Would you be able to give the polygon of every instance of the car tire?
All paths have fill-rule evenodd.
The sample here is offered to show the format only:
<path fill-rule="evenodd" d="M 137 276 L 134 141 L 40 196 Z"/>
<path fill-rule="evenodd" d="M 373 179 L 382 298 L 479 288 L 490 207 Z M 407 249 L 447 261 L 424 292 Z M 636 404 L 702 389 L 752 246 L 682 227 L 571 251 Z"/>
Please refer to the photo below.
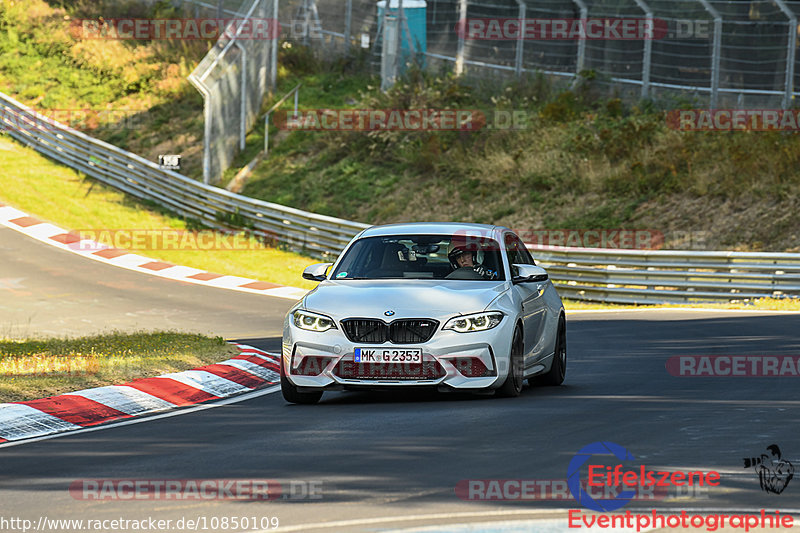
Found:
<path fill-rule="evenodd" d="M 522 333 L 518 326 L 514 332 L 512 340 L 510 359 L 511 368 L 505 381 L 497 391 L 497 395 L 501 397 L 516 397 L 520 395 L 524 382 L 524 370 L 523 355 L 524 347 Z"/>
<path fill-rule="evenodd" d="M 287 402 L 297 404 L 315 404 L 319 402 L 324 392 L 299 392 L 297 387 L 286 378 L 283 365 L 283 358 L 281 358 L 281 369 L 280 376 L 281 390 L 283 397 Z"/>
<path fill-rule="evenodd" d="M 553 362 L 549 371 L 541 377 L 541 383 L 550 386 L 559 386 L 564 382 L 566 373 L 567 353 L 566 330 L 565 320 L 562 314 L 559 318 L 557 335 L 554 353 L 554 357 Z"/>

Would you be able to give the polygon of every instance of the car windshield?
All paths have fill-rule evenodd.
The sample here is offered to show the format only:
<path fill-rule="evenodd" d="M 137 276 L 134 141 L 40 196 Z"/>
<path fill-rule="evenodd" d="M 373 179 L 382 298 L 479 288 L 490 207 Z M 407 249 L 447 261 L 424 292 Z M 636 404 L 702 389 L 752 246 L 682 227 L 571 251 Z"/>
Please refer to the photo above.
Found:
<path fill-rule="evenodd" d="M 369 237 L 361 238 L 349 248 L 330 278 L 335 280 L 358 279 L 454 279 L 474 281 L 493 281 L 505 279 L 500 247 L 496 241 L 482 237 L 465 237 L 461 235 L 404 235 Z"/>

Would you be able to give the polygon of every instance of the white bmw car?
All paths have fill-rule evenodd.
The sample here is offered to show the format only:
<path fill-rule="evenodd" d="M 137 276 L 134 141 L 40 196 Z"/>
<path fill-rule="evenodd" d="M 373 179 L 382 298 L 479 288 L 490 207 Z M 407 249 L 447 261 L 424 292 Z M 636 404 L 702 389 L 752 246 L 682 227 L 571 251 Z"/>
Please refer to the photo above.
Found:
<path fill-rule="evenodd" d="M 564 381 L 566 369 L 566 327 L 564 307 L 545 270 L 538 267 L 520 239 L 508 228 L 486 225 L 446 223 L 419 223 L 374 226 L 355 236 L 335 262 L 308 266 L 302 277 L 321 282 L 289 311 L 283 327 L 281 381 L 283 397 L 290 403 L 318 403 L 324 391 L 426 387 L 453 391 L 494 392 L 503 396 L 519 396 L 525 380 L 558 386 Z"/>

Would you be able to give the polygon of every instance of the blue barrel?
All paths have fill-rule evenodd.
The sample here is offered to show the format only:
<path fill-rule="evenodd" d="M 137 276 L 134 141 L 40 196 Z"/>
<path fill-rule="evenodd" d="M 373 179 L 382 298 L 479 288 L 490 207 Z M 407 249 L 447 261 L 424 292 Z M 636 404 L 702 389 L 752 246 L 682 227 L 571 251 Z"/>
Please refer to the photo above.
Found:
<path fill-rule="evenodd" d="M 415 59 L 424 64 L 424 54 L 427 50 L 427 21 L 426 17 L 427 5 L 426 0 L 403 0 L 403 9 L 407 22 L 409 31 L 403 26 L 401 30 L 402 39 L 400 45 L 400 61 L 403 66 Z M 387 0 L 377 1 L 379 26 L 382 27 L 383 19 L 386 8 Z M 399 0 L 389 0 L 389 14 L 399 18 Z M 412 48 L 411 43 L 413 43 L 413 50 L 418 54 L 416 58 L 412 57 Z"/>

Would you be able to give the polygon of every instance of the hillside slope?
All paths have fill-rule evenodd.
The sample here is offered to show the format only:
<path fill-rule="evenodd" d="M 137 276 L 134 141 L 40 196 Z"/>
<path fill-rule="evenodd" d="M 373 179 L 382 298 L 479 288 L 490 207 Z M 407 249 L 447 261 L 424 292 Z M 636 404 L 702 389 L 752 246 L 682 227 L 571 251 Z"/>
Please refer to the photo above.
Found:
<path fill-rule="evenodd" d="M 25 104 L 91 135 L 155 161 L 159 154 L 181 153 L 186 163 L 185 173 L 201 176 L 203 121 L 203 99 L 185 78 L 207 51 L 210 43 L 197 40 L 160 40 L 150 41 L 95 39 L 84 38 L 74 24 L 82 18 L 97 20 L 99 13 L 108 18 L 118 16 L 160 19 L 183 16 L 179 10 L 165 2 L 158 2 L 147 8 L 136 2 L 103 0 L 70 2 L 66 10 L 59 1 L 29 0 L 0 0 L 0 89 Z"/>
<path fill-rule="evenodd" d="M 338 107 L 358 109 L 480 109 L 491 115 L 495 110 L 522 111 L 529 117 L 526 129 L 467 132 L 415 132 L 293 131 L 255 171 L 244 194 L 308 210 L 373 224 L 417 220 L 452 220 L 502 224 L 523 230 L 556 229 L 647 229 L 665 234 L 666 246 L 676 248 L 800 251 L 800 137 L 794 133 L 764 132 L 681 132 L 667 126 L 667 106 L 694 107 L 690 102 L 624 104 L 620 99 L 601 96 L 589 75 L 572 91 L 555 91 L 544 78 L 526 79 L 503 88 L 467 84 L 449 75 L 433 76 L 413 73 L 386 94 L 379 92 L 377 79 L 339 97 Z M 315 85 L 334 88 L 341 73 L 331 72 L 321 79 L 315 75 Z M 302 68 L 285 77 L 286 88 L 303 77 Z M 302 109 L 314 108 L 313 99 L 301 92 Z M 323 67 L 300 62 L 309 74 Z"/>

